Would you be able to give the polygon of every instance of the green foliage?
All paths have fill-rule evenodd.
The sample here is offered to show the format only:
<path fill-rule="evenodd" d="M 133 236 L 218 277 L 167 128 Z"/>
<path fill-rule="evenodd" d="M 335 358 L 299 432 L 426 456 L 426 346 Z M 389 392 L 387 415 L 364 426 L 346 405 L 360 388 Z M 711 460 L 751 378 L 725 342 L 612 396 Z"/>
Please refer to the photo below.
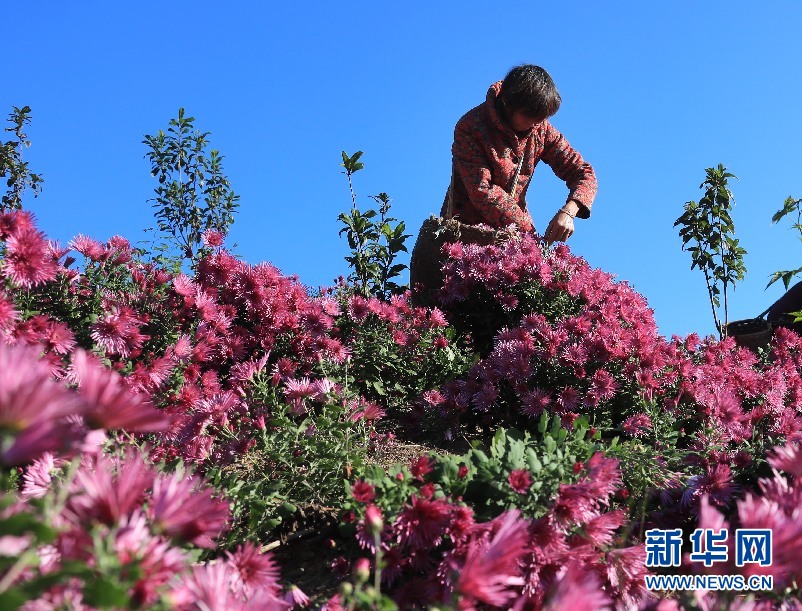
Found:
<path fill-rule="evenodd" d="M 22 161 L 22 150 L 31 144 L 23 130 L 25 126 L 30 124 L 30 117 L 31 109 L 28 105 L 21 108 L 14 107 L 7 121 L 12 125 L 4 130 L 13 133 L 15 138 L 0 144 L 0 177 L 5 178 L 8 191 L 0 200 L 0 212 L 10 210 L 22 208 L 22 195 L 27 188 L 31 188 L 35 198 L 40 191 L 43 180 L 41 176 L 28 170 L 28 162 Z"/>
<path fill-rule="evenodd" d="M 599 447 L 589 433 L 587 422 L 584 418 L 578 419 L 570 431 L 562 427 L 559 416 L 543 414 L 534 433 L 500 429 L 496 431 L 488 450 L 474 448 L 463 457 L 469 469 L 466 483 L 448 478 L 451 488 L 449 492 L 453 497 L 464 486 L 463 498 L 482 519 L 491 519 L 507 509 L 517 508 L 527 517 L 536 518 L 544 514 L 555 497 L 561 484 L 571 483 L 579 479 L 574 467 L 590 458 Z M 533 483 L 527 494 L 521 494 L 512 489 L 508 481 L 511 471 L 522 469 L 531 472 Z M 452 474 L 457 473 L 451 464 Z"/>
<path fill-rule="evenodd" d="M 152 175 L 158 179 L 159 186 L 155 189 L 154 208 L 159 230 L 165 234 L 170 242 L 179 249 L 183 257 L 190 259 L 196 256 L 206 230 L 215 230 L 225 234 L 234 220 L 234 213 L 238 207 L 239 196 L 234 193 L 223 171 L 222 161 L 224 157 L 215 149 L 208 150 L 210 133 L 194 129 L 194 117 L 186 117 L 183 108 L 179 108 L 177 119 L 171 119 L 166 133 L 161 130 L 155 135 L 145 135 L 144 143 L 151 149 L 146 156 L 150 162 Z"/>
<path fill-rule="evenodd" d="M 265 426 L 254 434 L 255 446 L 236 456 L 233 465 L 214 466 L 206 474 L 207 479 L 231 500 L 233 523 L 224 544 L 232 547 L 243 542 L 267 537 L 285 521 L 294 516 L 300 507 L 314 505 L 329 506 L 343 496 L 343 482 L 352 471 L 363 469 L 370 431 L 364 420 L 351 419 L 346 405 L 332 401 L 321 404 L 309 402 L 305 407 L 306 412 L 300 414 L 281 399 L 265 374 L 257 374 L 253 379 L 249 400 L 252 412 L 264 412 Z"/>
<path fill-rule="evenodd" d="M 398 611 L 398 605 L 387 595 L 382 593 L 375 585 L 371 585 L 364 575 L 357 575 L 354 579 L 355 583 L 345 582 L 341 585 L 340 594 L 343 608 L 351 610 L 368 611 Z"/>
<path fill-rule="evenodd" d="M 558 492 L 560 485 L 578 481 L 581 464 L 601 448 L 596 438 L 590 433 L 585 417 L 577 419 L 571 431 L 562 427 L 558 416 L 543 414 L 534 432 L 498 429 L 487 449 L 476 442 L 471 450 L 462 455 L 430 454 L 434 467 L 425 480 L 433 483 L 438 494 L 455 499 L 460 498 L 474 510 L 477 521 L 489 521 L 509 509 L 518 508 L 525 517 L 536 518 L 545 514 Z M 406 466 L 396 465 L 385 472 L 383 468 L 373 465 L 364 470 L 364 479 L 376 488 L 376 504 L 388 515 L 396 514 L 418 490 L 418 484 Z M 513 470 L 526 470 L 531 474 L 532 484 L 527 493 L 521 494 L 511 487 L 508 479 Z M 357 507 L 353 503 L 345 507 Z"/>
<path fill-rule="evenodd" d="M 15 304 L 25 321 L 36 315 L 45 315 L 66 324 L 74 334 L 79 347 L 99 353 L 100 350 L 91 336 L 92 327 L 107 311 L 109 301 L 113 299 L 129 306 L 148 321 L 142 327 L 142 332 L 148 336 L 140 352 L 162 354 L 166 348 L 178 338 L 179 321 L 169 301 L 170 285 L 154 283 L 147 292 L 134 277 L 130 268 L 123 263 L 116 262 L 111 259 L 106 261 L 95 261 L 87 260 L 81 273 L 75 281 L 66 275 L 59 275 L 52 281 L 15 294 Z M 132 370 L 136 359 L 132 358 L 120 372 L 124 375 Z"/>
<path fill-rule="evenodd" d="M 679 407 L 672 411 L 667 411 L 653 400 L 642 399 L 637 403 L 638 412 L 649 416 L 651 426 L 641 429 L 637 436 L 629 435 L 619 426 L 620 434 L 602 441 L 606 457 L 618 459 L 627 495 L 630 517 L 641 517 L 658 492 L 670 488 L 690 473 L 697 473 L 699 469 L 692 466 L 697 460 L 691 460 L 696 453 L 688 448 L 691 438 L 684 427 L 692 427 L 690 414 L 685 414 Z"/>
<path fill-rule="evenodd" d="M 379 204 L 379 211 L 372 209 L 362 212 L 357 207 L 356 196 L 353 188 L 352 175 L 365 167 L 359 160 L 363 153 L 358 151 L 350 157 L 342 150 L 344 172 L 348 178 L 352 201 L 351 214 L 341 213 L 337 218 L 344 226 L 338 235 L 345 233 L 352 255 L 345 257 L 353 271 L 348 277 L 354 284 L 358 294 L 386 299 L 391 295 L 403 293 L 406 288 L 391 279 L 399 277 L 406 265 L 395 263 L 398 253 L 409 251 L 403 242 L 411 235 L 404 233 L 406 224 L 402 221 L 392 225 L 397 219 L 387 216 L 391 206 L 389 196 L 383 192 L 370 197 Z"/>
<path fill-rule="evenodd" d="M 785 217 L 796 211 L 796 221 L 792 224 L 792 228 L 798 232 L 800 241 L 802 241 L 802 205 L 802 199 L 795 199 L 789 196 L 785 201 L 783 207 L 772 216 L 772 223 L 777 223 Z M 788 290 L 791 280 L 802 272 L 802 267 L 792 270 L 777 271 L 772 274 L 766 288 L 774 283 L 778 280 L 782 280 L 785 289 Z"/>
<path fill-rule="evenodd" d="M 726 336 L 726 326 L 728 322 L 728 288 L 744 278 L 746 270 L 742 259 L 746 252 L 734 236 L 735 229 L 730 214 L 734 201 L 733 196 L 728 186 L 728 178 L 736 178 L 720 163 L 717 168 L 706 168 L 706 180 L 699 187 L 705 189 L 705 193 L 698 203 L 690 201 L 685 204 L 683 215 L 675 221 L 674 226 L 681 226 L 679 233 L 683 243 L 682 248 L 689 251 L 692 257 L 691 269 L 699 268 L 704 274 L 716 328 L 722 338 Z M 721 307 L 720 297 L 723 293 L 724 300 L 724 320 L 721 322 L 717 309 Z"/>
<path fill-rule="evenodd" d="M 425 391 L 438 388 L 448 381 L 462 377 L 473 363 L 474 355 L 456 342 L 454 328 L 421 328 L 417 331 L 400 331 L 408 338 L 404 345 L 399 344 L 393 336 L 397 326 L 372 314 L 359 322 L 354 320 L 346 313 L 337 318 L 340 339 L 351 349 L 351 357 L 346 364 L 327 364 L 327 371 L 329 375 L 339 380 L 366 398 L 392 408 L 402 408 L 409 405 Z M 445 345 L 441 347 L 436 346 L 437 341 Z M 418 337 L 410 337 L 414 333 Z"/>

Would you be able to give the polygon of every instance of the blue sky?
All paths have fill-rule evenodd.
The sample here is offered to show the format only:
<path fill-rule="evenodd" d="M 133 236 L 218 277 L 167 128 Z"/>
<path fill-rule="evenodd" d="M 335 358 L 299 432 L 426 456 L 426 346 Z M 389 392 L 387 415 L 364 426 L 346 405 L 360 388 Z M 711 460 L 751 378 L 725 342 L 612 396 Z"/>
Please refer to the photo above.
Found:
<path fill-rule="evenodd" d="M 596 169 L 600 187 L 591 220 L 579 222 L 569 243 L 574 252 L 631 284 L 648 299 L 663 335 L 714 332 L 703 276 L 691 267 L 673 224 L 688 199 L 699 200 L 705 168 L 722 163 L 740 178 L 731 185 L 737 203 L 732 216 L 746 255 L 747 276 L 731 298 L 730 319 L 756 316 L 783 293 L 779 285 L 763 290 L 772 271 L 800 267 L 800 245 L 789 224 L 771 225 L 771 217 L 789 195 L 802 198 L 802 54 L 798 40 L 802 2 L 772 1 L 771 10 L 751 2 L 629 2 L 517 3 L 490 10 L 487 2 L 397 3 L 361 2 L 176 2 L 162 1 L 57 3 L 34 1 L 3 6 L 4 71 L 0 110 L 5 117 L 13 106 L 31 105 L 34 114 L 25 159 L 46 178 L 42 195 L 25 201 L 49 236 L 65 243 L 79 232 L 103 239 L 119 233 L 137 243 L 154 224 L 149 200 L 156 185 L 149 173 L 142 136 L 164 129 L 182 105 L 225 157 L 225 170 L 242 203 L 228 242 L 249 262 L 269 261 L 311 286 L 327 285 L 346 270 L 347 244 L 338 235 L 337 215 L 351 206 L 346 178 L 340 173 L 340 151 L 364 150 L 365 169 L 354 177 L 360 206 L 369 207 L 371 194 L 386 191 L 393 199 L 392 215 L 405 221 L 413 235 L 428 214 L 438 211 L 449 179 L 453 126 L 462 114 L 483 101 L 489 85 L 518 63 L 536 63 L 551 72 L 564 101 L 552 122 Z M 542 164 L 529 191 L 529 206 L 540 230 L 565 200 L 567 188 Z"/>

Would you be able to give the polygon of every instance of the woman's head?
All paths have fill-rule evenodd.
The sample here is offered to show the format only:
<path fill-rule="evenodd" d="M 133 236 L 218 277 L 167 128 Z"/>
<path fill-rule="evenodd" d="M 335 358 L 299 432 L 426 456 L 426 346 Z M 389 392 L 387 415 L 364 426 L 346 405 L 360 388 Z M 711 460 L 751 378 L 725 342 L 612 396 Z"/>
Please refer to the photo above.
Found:
<path fill-rule="evenodd" d="M 554 82 L 548 73 L 541 67 L 529 64 L 524 64 L 512 68 L 503 81 L 500 96 L 506 115 L 511 118 L 514 114 L 523 115 L 536 123 L 542 121 L 555 114 L 560 107 L 561 99 Z"/>

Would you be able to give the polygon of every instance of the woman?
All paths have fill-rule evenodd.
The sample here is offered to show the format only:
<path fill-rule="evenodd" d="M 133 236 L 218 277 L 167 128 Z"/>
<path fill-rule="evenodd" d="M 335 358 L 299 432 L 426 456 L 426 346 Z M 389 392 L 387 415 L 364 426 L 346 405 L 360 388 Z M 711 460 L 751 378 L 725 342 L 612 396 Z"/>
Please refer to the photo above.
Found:
<path fill-rule="evenodd" d="M 522 64 L 512 69 L 502 81 L 495 83 L 489 88 L 485 102 L 466 113 L 456 124 L 452 156 L 452 179 L 440 213 L 442 219 L 456 218 L 461 224 L 471 226 L 483 224 L 499 231 L 513 223 L 522 231 L 534 231 L 534 225 L 526 204 L 525 196 L 537 163 L 542 160 L 568 185 L 569 192 L 566 202 L 553 216 L 543 236 L 548 243 L 567 240 L 574 232 L 574 218 L 589 218 L 597 187 L 594 170 L 547 120 L 559 110 L 561 98 L 551 77 L 542 67 Z M 425 222 L 413 251 L 410 267 L 412 287 L 418 289 L 419 301 L 426 303 L 442 282 L 440 272 L 441 260 L 433 261 L 433 254 L 444 241 L 450 241 L 449 232 L 439 232 L 436 247 L 426 244 L 431 240 Z M 466 239 L 472 232 L 463 230 L 456 238 L 465 241 L 484 241 L 479 237 Z"/>

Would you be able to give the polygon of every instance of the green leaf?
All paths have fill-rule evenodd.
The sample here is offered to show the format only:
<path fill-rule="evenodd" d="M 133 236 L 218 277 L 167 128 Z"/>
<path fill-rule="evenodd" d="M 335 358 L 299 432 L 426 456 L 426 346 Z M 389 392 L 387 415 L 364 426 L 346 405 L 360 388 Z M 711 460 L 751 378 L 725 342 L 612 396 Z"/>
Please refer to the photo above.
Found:
<path fill-rule="evenodd" d="M 42 518 L 25 512 L 22 512 L 8 516 L 0 521 L 0 536 L 10 535 L 15 536 L 21 536 L 28 533 L 34 533 L 38 542 L 46 543 L 53 540 L 57 533 L 55 529 L 43 522 Z"/>
<path fill-rule="evenodd" d="M 9 609 L 7 610 L 17 609 L 22 606 L 25 602 L 39 595 L 36 594 L 30 595 L 26 595 L 18 588 L 12 588 L 0 593 L 0 609 Z"/>
<path fill-rule="evenodd" d="M 122 608 L 127 607 L 130 601 L 125 587 L 109 576 L 103 575 L 99 575 L 93 580 L 85 583 L 83 593 L 86 601 L 89 605 L 102 608 Z"/>

